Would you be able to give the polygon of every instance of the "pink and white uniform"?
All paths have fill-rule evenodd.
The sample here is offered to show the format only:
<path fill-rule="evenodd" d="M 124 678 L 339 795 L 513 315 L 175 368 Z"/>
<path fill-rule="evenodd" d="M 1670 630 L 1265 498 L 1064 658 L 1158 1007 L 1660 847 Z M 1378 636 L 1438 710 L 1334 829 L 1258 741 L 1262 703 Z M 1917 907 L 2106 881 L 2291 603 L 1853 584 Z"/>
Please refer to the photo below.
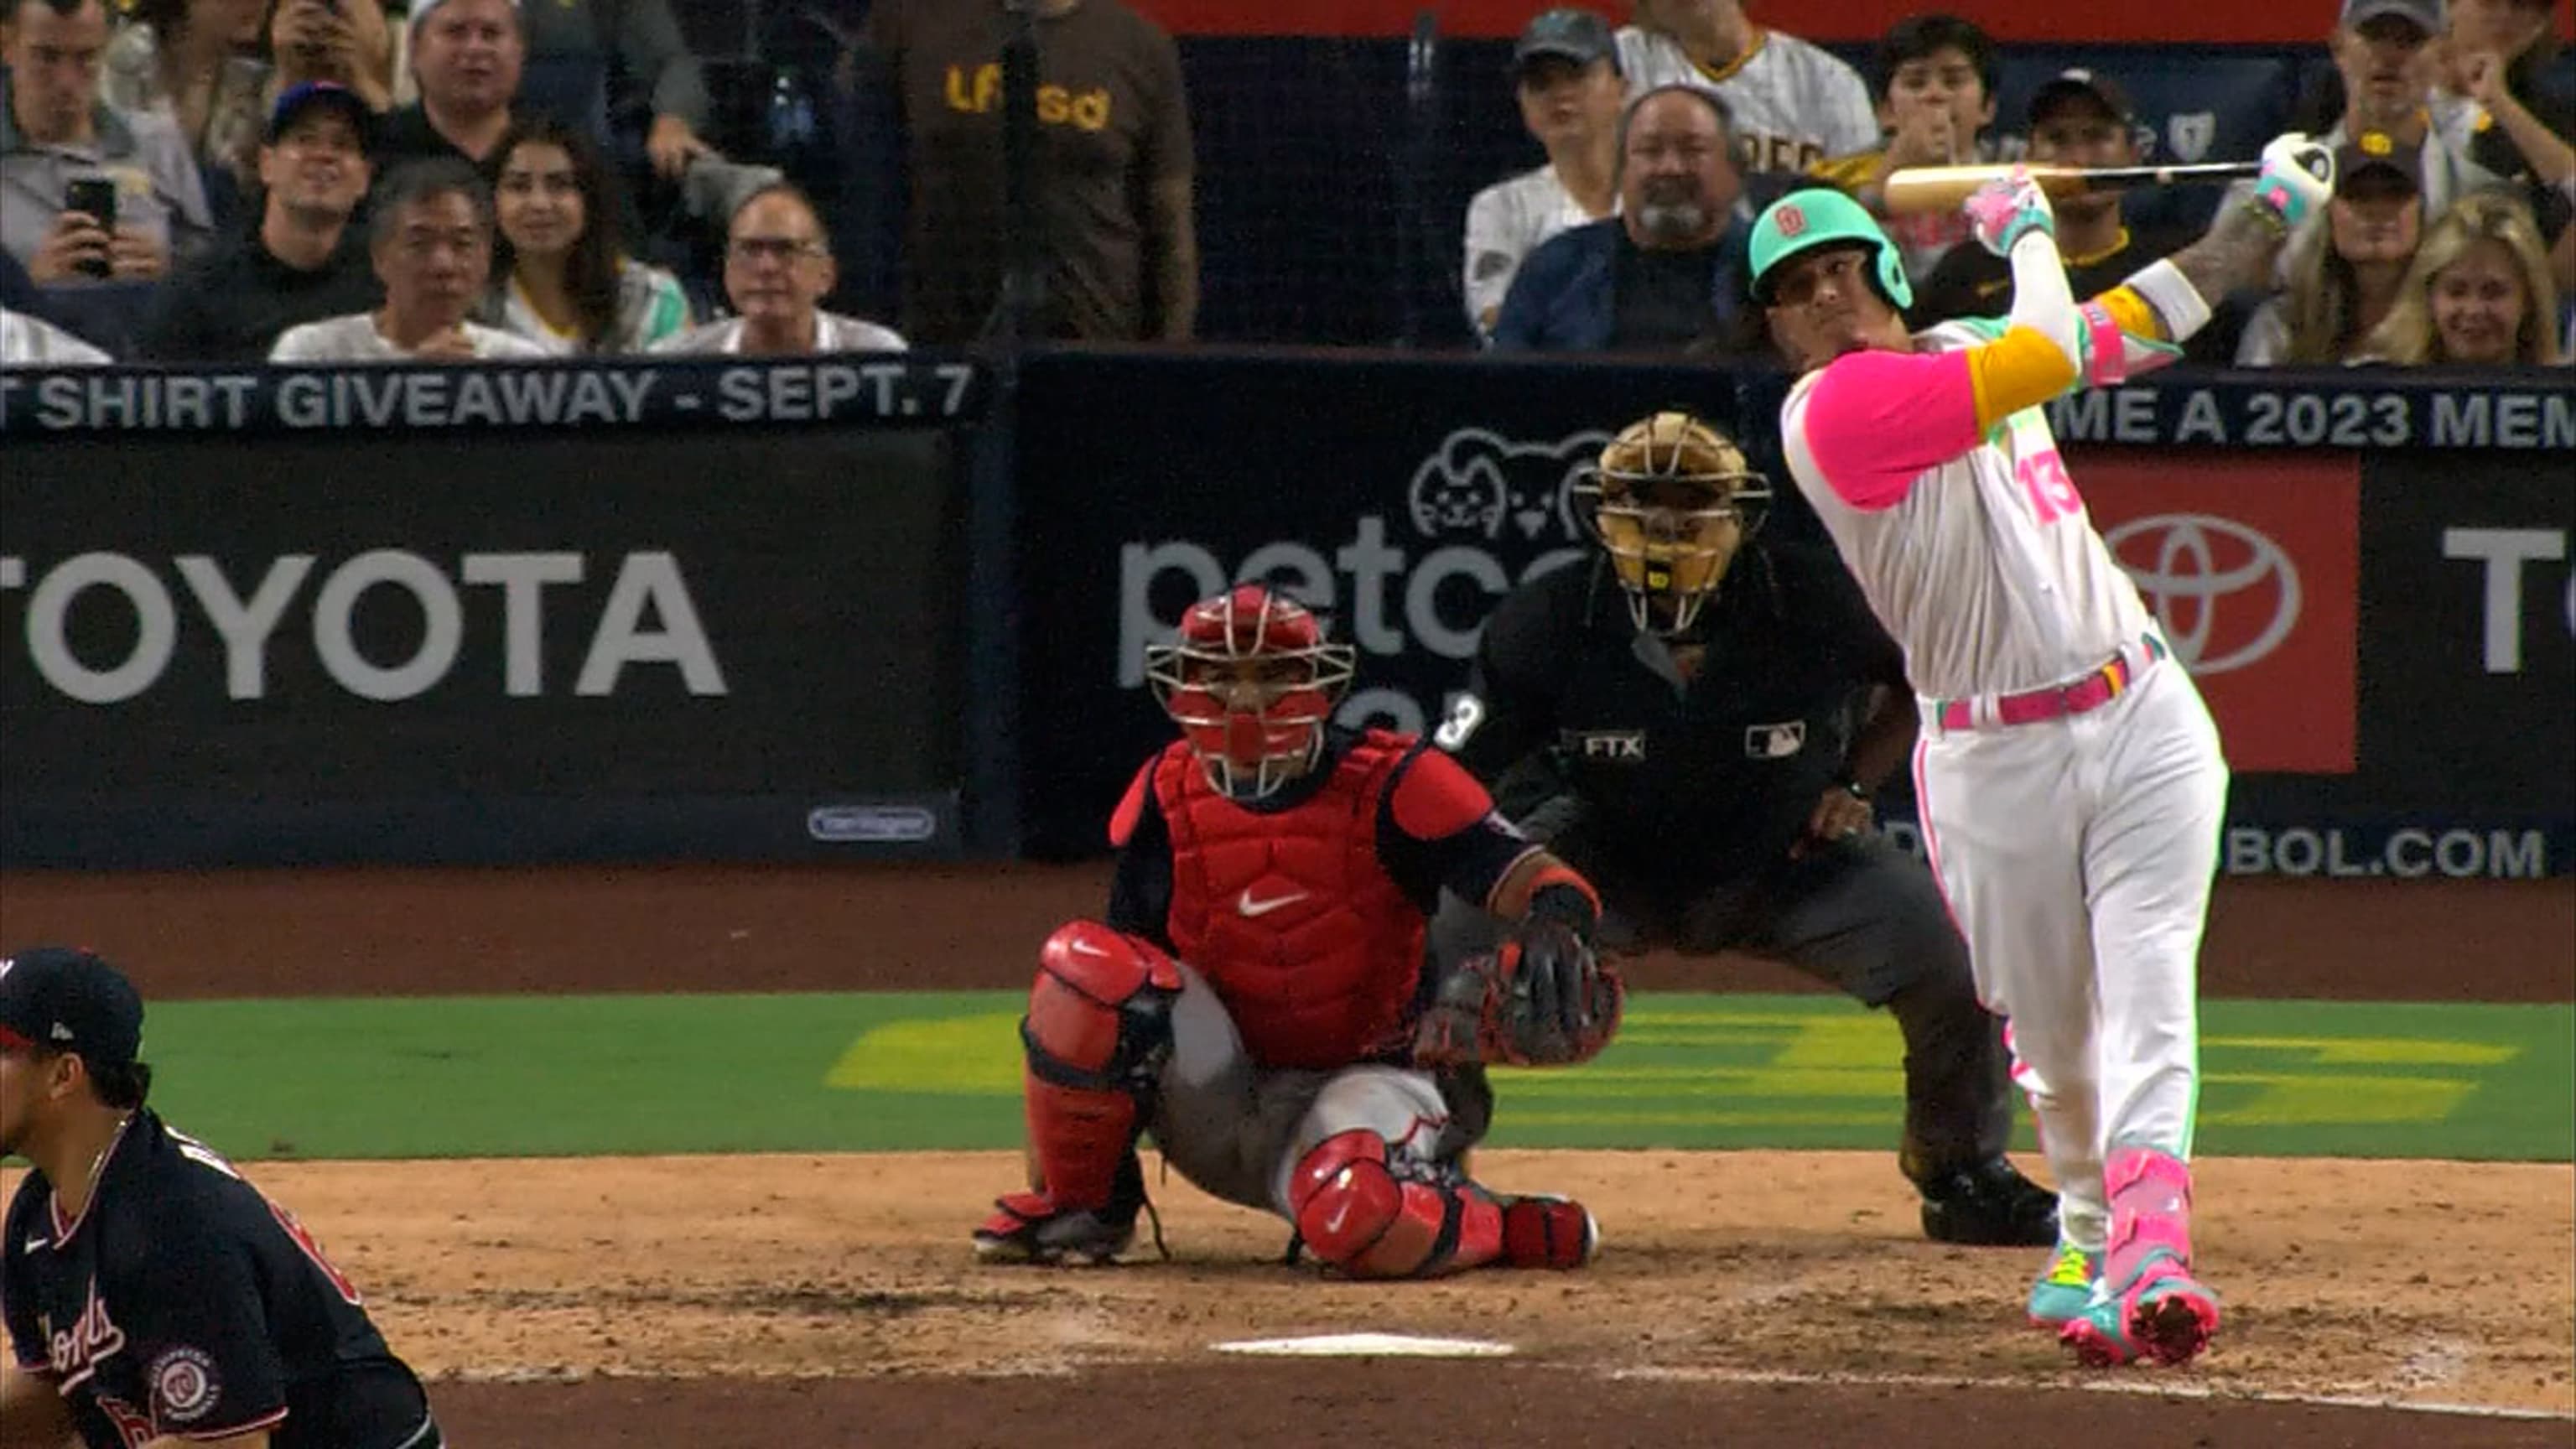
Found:
<path fill-rule="evenodd" d="M 2059 1190 L 2065 1241 L 2099 1253 L 2110 1218 L 2103 1168 L 2106 1148 L 2129 1143 L 2189 1158 L 2197 1093 L 2196 960 L 2217 853 L 2228 772 L 2213 723 L 2189 675 L 2170 658 L 2154 618 L 2097 533 L 2038 404 L 2079 381 L 2110 382 L 2167 336 L 2156 309 L 2128 287 L 2077 310 L 2044 236 L 2015 246 L 2015 272 L 2029 279 L 2008 323 L 1950 323 L 1915 336 L 1916 352 L 1852 352 L 1799 380 L 1781 415 L 1788 464 L 1885 627 L 1903 647 L 1924 723 L 1914 769 L 1925 839 L 1989 1007 L 2010 1019 L 2010 1038 Z M 2058 278 L 2053 300 L 2026 252 Z"/>

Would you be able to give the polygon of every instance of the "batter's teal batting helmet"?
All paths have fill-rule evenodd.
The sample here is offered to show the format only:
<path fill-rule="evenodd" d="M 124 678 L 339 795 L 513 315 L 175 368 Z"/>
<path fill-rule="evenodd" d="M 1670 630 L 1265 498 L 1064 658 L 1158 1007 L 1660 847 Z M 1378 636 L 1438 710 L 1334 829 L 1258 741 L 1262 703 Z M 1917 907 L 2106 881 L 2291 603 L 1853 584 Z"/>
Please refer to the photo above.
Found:
<path fill-rule="evenodd" d="M 1914 294 L 1899 251 L 1864 207 L 1842 192 L 1827 188 L 1810 188 L 1791 193 L 1765 208 L 1755 223 L 1749 245 L 1753 295 L 1767 304 L 1773 272 L 1791 259 L 1822 247 L 1859 245 L 1874 252 L 1876 281 L 1887 302 L 1900 310 L 1911 306 Z"/>

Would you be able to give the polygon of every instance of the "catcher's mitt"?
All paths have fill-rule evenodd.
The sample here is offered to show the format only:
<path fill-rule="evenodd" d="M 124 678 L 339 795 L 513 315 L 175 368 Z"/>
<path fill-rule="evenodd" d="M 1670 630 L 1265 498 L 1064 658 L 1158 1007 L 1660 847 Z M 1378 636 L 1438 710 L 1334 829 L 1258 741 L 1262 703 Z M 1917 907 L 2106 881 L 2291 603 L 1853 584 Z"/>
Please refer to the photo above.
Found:
<path fill-rule="evenodd" d="M 1570 1065 L 1595 1057 L 1617 1031 L 1625 991 L 1618 977 L 1573 928 L 1557 920 L 1535 919 L 1523 923 L 1516 938 L 1493 953 L 1468 958 L 1449 972 L 1416 1029 L 1414 1055 L 1417 1064 L 1430 1067 L 1478 1063 L 1526 1066 Z"/>

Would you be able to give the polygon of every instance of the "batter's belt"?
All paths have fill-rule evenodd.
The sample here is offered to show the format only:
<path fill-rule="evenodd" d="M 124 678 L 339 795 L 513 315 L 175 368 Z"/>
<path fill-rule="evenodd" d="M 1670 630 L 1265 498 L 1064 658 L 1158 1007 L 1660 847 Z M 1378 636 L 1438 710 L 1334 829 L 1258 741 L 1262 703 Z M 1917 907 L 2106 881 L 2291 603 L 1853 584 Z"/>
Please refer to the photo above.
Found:
<path fill-rule="evenodd" d="M 2021 693 L 1926 701 L 1922 713 L 1945 732 L 2014 726 L 2085 713 L 2110 703 L 2155 664 L 2169 657 L 2170 651 L 2159 637 L 2151 632 L 2126 645 L 2111 660 L 2073 680 Z"/>

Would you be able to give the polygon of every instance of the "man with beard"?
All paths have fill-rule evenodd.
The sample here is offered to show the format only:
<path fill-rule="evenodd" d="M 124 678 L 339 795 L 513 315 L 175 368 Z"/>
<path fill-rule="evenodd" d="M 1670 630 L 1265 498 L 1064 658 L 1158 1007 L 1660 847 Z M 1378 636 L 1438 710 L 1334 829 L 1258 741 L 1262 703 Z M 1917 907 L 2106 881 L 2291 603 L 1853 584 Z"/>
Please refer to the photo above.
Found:
<path fill-rule="evenodd" d="M 1591 11 L 1571 8 L 1545 11 L 1528 25 L 1515 48 L 1516 92 L 1526 130 L 1546 149 L 1546 164 L 1481 189 L 1471 201 L 1466 218 L 1463 290 L 1469 316 L 1480 337 L 1490 337 L 1511 283 L 1523 261 L 1541 243 L 1567 229 L 1611 215 L 1616 210 L 1617 126 L 1625 92 L 1609 23 Z"/>
<path fill-rule="evenodd" d="M 372 214 L 370 248 L 375 273 L 385 289 L 383 307 L 297 326 L 280 335 L 268 358 L 274 362 L 450 361 L 546 357 L 537 343 L 465 320 L 482 299 L 488 282 L 494 221 L 492 197 L 478 173 L 460 159 L 438 158 L 410 163 L 390 176 Z"/>
<path fill-rule="evenodd" d="M 1620 215 L 1561 233 L 1532 253 L 1507 293 L 1495 329 L 1496 350 L 1708 351 L 1728 344 L 1744 290 L 1745 218 L 1740 210 L 1744 184 L 1731 115 L 1723 99 L 1697 86 L 1674 84 L 1647 91 L 1630 104 L 1619 126 Z"/>
<path fill-rule="evenodd" d="M 258 225 L 183 272 L 177 284 L 165 289 L 145 339 L 145 356 L 159 362 L 258 360 L 266 355 L 280 333 L 292 326 L 366 308 L 377 302 L 381 290 L 370 268 L 362 231 L 350 222 L 372 179 L 365 148 L 374 114 L 356 92 L 329 82 L 311 82 L 292 87 L 277 99 L 256 162 L 266 201 Z"/>

